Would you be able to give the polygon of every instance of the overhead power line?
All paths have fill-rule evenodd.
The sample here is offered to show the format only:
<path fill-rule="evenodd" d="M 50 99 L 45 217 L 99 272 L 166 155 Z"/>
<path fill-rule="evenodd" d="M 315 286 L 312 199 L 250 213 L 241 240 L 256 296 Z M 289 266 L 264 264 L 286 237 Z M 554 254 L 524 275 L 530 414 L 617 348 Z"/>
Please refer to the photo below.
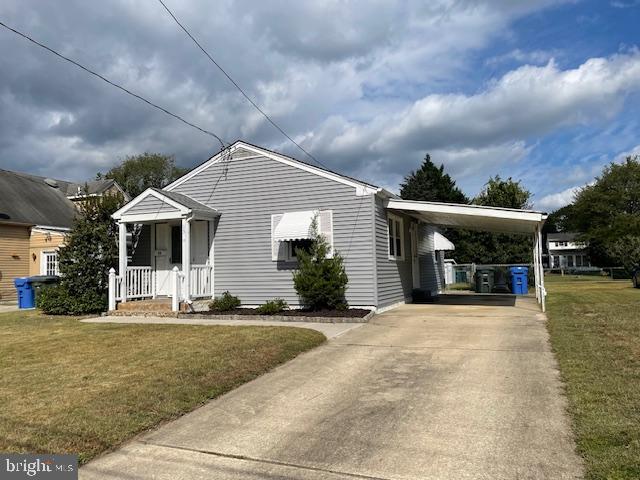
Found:
<path fill-rule="evenodd" d="M 189 126 L 203 133 L 216 139 L 224 150 L 226 146 L 222 139 L 218 135 L 195 124 L 151 101 L 110 80 L 102 75 L 40 42 L 34 39 L 26 34 L 11 27 L 0 21 L 1 26 L 62 59 L 74 65 L 88 73 L 102 80 L 112 86 L 128 94 Z"/>
<path fill-rule="evenodd" d="M 171 10 L 166 5 L 163 0 L 157 0 L 159 2 L 176 23 L 207 57 L 223 74 L 244 97 L 262 116 L 286 138 L 312 160 L 325 168 L 327 167 L 304 148 L 290 136 L 263 110 L 249 96 L 240 86 L 225 70 L 207 51 L 177 18 Z"/>

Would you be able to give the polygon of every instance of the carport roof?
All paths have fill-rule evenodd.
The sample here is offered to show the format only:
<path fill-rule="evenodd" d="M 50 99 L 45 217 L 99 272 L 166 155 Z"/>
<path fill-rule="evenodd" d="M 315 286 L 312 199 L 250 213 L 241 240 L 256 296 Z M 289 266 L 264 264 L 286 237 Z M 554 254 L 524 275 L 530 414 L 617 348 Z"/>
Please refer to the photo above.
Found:
<path fill-rule="evenodd" d="M 503 233 L 513 233 L 534 234 L 542 225 L 547 217 L 546 213 L 537 211 L 481 206 L 405 200 L 392 198 L 387 201 L 387 209 L 404 212 L 431 224 L 437 225 Z"/>

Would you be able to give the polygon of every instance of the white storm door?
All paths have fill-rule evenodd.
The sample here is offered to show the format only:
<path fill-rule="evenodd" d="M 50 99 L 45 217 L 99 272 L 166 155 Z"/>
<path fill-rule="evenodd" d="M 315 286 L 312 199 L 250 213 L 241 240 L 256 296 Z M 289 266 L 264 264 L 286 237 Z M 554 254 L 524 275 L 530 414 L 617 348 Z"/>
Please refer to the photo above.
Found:
<path fill-rule="evenodd" d="M 172 265 L 170 264 L 171 246 L 171 227 L 167 224 L 155 224 L 155 243 L 154 256 L 155 254 L 156 295 L 167 296 L 171 294 L 171 271 Z"/>

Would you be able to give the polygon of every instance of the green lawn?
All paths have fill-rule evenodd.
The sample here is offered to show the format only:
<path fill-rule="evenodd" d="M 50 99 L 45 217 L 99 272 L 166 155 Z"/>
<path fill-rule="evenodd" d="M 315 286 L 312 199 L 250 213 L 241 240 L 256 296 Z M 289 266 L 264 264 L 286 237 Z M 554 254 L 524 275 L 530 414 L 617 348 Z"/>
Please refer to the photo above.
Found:
<path fill-rule="evenodd" d="M 82 462 L 161 422 L 174 418 L 294 357 L 300 353 L 321 344 L 326 338 L 317 331 L 288 327 L 253 327 L 85 324 L 73 318 L 49 317 L 32 312 L 0 314 L 0 451 L 78 453 Z"/>
<path fill-rule="evenodd" d="M 561 373 L 566 385 L 579 451 L 585 460 L 588 479 L 640 479 L 640 289 L 632 289 L 630 281 L 598 280 L 592 277 L 547 276 L 549 330 L 552 344 L 560 365 Z"/>

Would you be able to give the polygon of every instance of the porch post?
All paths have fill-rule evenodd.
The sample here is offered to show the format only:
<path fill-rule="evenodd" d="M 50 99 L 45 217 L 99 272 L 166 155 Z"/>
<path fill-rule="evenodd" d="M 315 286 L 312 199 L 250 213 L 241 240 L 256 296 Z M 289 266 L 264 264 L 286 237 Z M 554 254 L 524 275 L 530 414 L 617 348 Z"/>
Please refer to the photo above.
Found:
<path fill-rule="evenodd" d="M 126 273 L 127 263 L 127 236 L 126 223 L 122 221 L 118 222 L 119 228 L 119 275 L 121 278 L 121 300 L 123 303 L 126 302 L 127 291 L 127 277 Z"/>
<path fill-rule="evenodd" d="M 209 232 L 209 242 L 210 240 L 208 262 L 210 266 L 210 275 L 211 295 L 212 300 L 215 298 L 214 279 L 214 259 L 215 237 L 215 220 L 207 221 Z"/>
<path fill-rule="evenodd" d="M 116 309 L 116 274 L 114 268 L 110 268 L 108 278 L 108 311 L 112 311 Z"/>
<path fill-rule="evenodd" d="M 156 250 L 156 240 L 155 236 L 156 232 L 156 224 L 154 223 L 150 225 L 150 264 L 152 269 L 151 274 L 151 280 L 152 284 L 151 289 L 153 299 L 157 298 L 157 279 L 156 258 L 155 254 Z"/>
<path fill-rule="evenodd" d="M 183 296 L 186 303 L 190 304 L 190 286 L 191 256 L 190 247 L 191 241 L 190 236 L 190 218 L 182 218 L 182 265 L 184 277 L 183 281 L 184 289 Z"/>

